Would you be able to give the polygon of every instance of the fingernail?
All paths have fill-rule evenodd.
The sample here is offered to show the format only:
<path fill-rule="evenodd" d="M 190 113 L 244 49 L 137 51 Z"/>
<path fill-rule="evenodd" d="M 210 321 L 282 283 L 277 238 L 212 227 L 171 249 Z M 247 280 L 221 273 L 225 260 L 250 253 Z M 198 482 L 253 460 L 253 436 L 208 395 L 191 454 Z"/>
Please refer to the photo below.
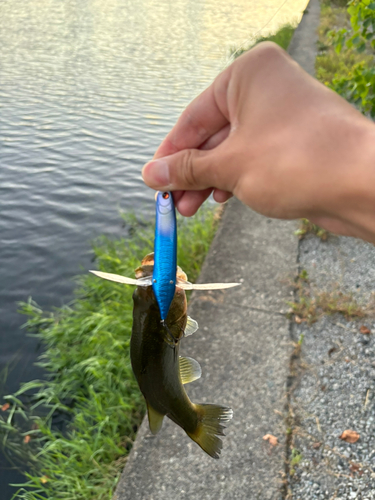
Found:
<path fill-rule="evenodd" d="M 148 163 L 143 167 L 142 172 L 142 176 L 145 183 L 151 187 L 165 187 L 169 186 L 170 180 L 169 171 L 169 167 L 166 161 L 161 159 L 159 160 L 155 160 Z"/>

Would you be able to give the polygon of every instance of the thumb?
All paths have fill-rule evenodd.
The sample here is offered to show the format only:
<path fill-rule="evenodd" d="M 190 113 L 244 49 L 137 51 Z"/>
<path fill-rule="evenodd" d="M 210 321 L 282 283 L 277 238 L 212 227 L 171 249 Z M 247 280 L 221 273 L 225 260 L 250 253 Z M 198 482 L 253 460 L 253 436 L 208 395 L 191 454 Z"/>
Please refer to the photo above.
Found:
<path fill-rule="evenodd" d="M 230 170 L 229 165 L 225 165 L 224 154 L 218 154 L 219 147 L 212 150 L 207 151 L 195 149 L 186 149 L 169 156 L 154 160 L 148 163 L 143 167 L 142 176 L 145 183 L 151 188 L 161 190 L 202 190 L 211 187 L 231 191 Z"/>

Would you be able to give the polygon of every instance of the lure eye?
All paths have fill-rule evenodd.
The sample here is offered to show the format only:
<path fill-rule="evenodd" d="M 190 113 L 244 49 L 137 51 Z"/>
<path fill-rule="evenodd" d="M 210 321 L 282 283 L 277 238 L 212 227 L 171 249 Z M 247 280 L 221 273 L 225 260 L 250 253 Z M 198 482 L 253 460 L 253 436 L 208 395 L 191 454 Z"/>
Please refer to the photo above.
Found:
<path fill-rule="evenodd" d="M 168 199 L 169 197 L 169 193 L 168 192 L 164 192 L 162 195 L 163 199 Z"/>

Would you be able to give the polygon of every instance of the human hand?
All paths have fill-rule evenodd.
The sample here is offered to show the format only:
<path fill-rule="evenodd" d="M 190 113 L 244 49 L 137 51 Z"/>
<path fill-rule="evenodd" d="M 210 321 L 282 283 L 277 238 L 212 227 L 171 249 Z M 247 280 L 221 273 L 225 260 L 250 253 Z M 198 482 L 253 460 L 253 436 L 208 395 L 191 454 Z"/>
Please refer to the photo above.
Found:
<path fill-rule="evenodd" d="M 158 149 L 153 160 L 144 167 L 142 175 L 146 184 L 158 190 L 173 190 L 177 209 L 185 216 L 193 215 L 213 190 L 215 201 L 223 202 L 233 194 L 247 205 L 266 216 L 285 219 L 306 217 L 333 232 L 357 236 L 371 240 L 375 240 L 375 228 L 370 228 L 375 207 L 374 194 L 368 191 L 368 185 L 375 186 L 375 125 L 365 118 L 343 99 L 310 76 L 279 47 L 269 42 L 260 44 L 236 60 L 216 78 L 212 84 L 188 106 Z"/>

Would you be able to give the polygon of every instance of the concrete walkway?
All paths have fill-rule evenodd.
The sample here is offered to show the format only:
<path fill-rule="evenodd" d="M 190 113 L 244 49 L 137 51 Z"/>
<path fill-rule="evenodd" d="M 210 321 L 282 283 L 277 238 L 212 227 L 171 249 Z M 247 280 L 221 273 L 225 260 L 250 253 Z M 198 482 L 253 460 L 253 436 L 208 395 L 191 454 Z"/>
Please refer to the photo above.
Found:
<path fill-rule="evenodd" d="M 327 243 L 310 236 L 300 244 L 294 234 L 296 223 L 271 220 L 256 214 L 235 200 L 230 200 L 200 276 L 201 282 L 242 280 L 242 286 L 236 289 L 214 292 L 194 292 L 189 307 L 189 314 L 199 322 L 199 330 L 182 343 L 182 353 L 198 360 L 202 367 L 202 378 L 186 387 L 193 402 L 213 402 L 233 407 L 234 416 L 228 427 L 220 460 L 212 460 L 177 426 L 167 419 L 157 437 L 151 436 L 146 420 L 142 424 L 113 500 L 256 500 L 375 499 L 375 374 L 373 337 L 358 334 L 362 322 L 348 323 L 339 316 L 325 317 L 313 326 L 291 323 L 286 318 L 286 302 L 294 298 L 287 279 L 303 268 L 307 269 L 313 285 L 320 289 L 339 281 L 339 286 L 367 301 L 375 285 L 375 250 L 373 246 L 347 238 L 330 238 Z M 319 6 L 318 0 L 312 0 L 291 42 L 290 53 L 310 74 L 314 74 Z M 359 431 L 361 437 L 357 444 L 346 444 L 337 437 L 347 428 Z M 276 435 L 280 445 L 273 447 L 262 439 L 265 434 Z M 295 355 L 294 346 L 301 334 L 305 336 L 299 356 Z M 367 320 L 366 326 L 375 327 L 374 321 Z"/>
<path fill-rule="evenodd" d="M 256 214 L 233 199 L 225 210 L 221 225 L 210 250 L 200 277 L 201 282 L 230 281 L 243 281 L 243 285 L 235 289 L 215 292 L 196 292 L 190 301 L 189 314 L 198 321 L 199 330 L 182 343 L 182 353 L 197 359 L 202 367 L 202 379 L 186 387 L 193 402 L 212 402 L 230 406 L 234 412 L 234 418 L 228 425 L 221 459 L 214 460 L 208 456 L 177 426 L 167 419 L 158 435 L 154 437 L 149 433 L 147 421 L 143 423 L 115 495 L 115 500 L 238 499 L 276 500 L 281 498 L 284 469 L 284 450 L 285 434 L 283 417 L 286 405 L 285 386 L 288 377 L 291 346 L 288 321 L 285 317 L 285 302 L 290 296 L 290 289 L 280 281 L 294 271 L 297 260 L 297 241 L 293 233 L 296 223 L 273 221 Z M 278 435 L 281 444 L 274 449 L 261 438 L 268 433 Z"/>

